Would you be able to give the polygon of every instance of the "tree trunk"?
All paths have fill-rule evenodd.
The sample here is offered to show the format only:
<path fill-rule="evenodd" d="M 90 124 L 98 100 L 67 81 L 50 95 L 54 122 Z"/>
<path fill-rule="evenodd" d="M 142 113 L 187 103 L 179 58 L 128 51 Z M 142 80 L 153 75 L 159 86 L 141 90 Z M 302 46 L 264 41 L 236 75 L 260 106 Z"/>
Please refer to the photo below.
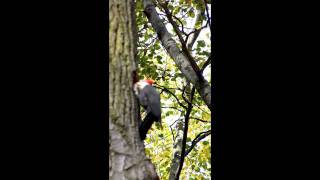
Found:
<path fill-rule="evenodd" d="M 136 69 L 135 57 L 136 47 L 135 45 L 136 41 L 136 33 L 134 5 L 134 0 L 111 0 L 109 3 L 109 180 L 127 180 L 131 179 L 138 180 L 149 180 L 158 179 L 154 166 L 146 156 L 144 151 L 144 147 L 143 143 L 140 139 L 138 131 L 138 110 L 137 101 L 134 96 L 132 88 L 133 82 L 133 75 Z"/>

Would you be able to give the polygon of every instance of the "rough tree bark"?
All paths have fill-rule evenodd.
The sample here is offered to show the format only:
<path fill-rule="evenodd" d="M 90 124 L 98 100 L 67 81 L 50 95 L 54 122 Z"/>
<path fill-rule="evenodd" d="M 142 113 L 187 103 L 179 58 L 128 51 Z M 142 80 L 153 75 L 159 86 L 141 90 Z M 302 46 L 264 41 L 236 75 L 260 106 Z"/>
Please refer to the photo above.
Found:
<path fill-rule="evenodd" d="M 128 180 L 132 179 L 137 180 L 149 180 L 158 179 L 154 166 L 146 156 L 143 143 L 140 139 L 138 131 L 138 106 L 132 90 L 133 78 L 133 74 L 136 69 L 135 57 L 136 45 L 136 35 L 134 4 L 134 0 L 111 0 L 109 3 L 109 180 Z"/>
<path fill-rule="evenodd" d="M 170 167 L 169 180 L 175 180 L 178 172 L 180 160 L 181 159 L 180 155 L 181 156 L 182 147 L 183 135 L 184 126 L 182 121 L 180 120 L 177 124 L 176 126 L 177 132 L 176 140 L 174 145 L 173 152 L 173 159 L 172 159 Z"/>

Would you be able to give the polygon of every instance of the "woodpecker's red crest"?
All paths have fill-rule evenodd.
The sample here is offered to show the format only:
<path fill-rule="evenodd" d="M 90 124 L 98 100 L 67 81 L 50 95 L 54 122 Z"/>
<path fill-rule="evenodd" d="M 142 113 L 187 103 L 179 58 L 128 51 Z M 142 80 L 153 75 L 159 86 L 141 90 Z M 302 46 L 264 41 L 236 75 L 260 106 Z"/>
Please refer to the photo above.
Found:
<path fill-rule="evenodd" d="M 151 85 L 155 82 L 154 80 L 150 79 L 145 79 L 144 81 Z"/>

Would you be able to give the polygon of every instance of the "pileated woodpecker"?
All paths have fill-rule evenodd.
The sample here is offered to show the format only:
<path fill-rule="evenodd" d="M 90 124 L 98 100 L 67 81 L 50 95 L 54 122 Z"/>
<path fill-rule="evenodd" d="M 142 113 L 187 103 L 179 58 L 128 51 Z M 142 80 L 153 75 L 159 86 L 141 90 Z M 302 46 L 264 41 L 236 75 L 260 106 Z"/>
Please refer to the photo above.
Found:
<path fill-rule="evenodd" d="M 143 106 L 147 113 L 147 114 L 140 126 L 139 129 L 141 140 L 144 140 L 148 131 L 151 127 L 154 121 L 159 122 L 160 122 L 161 125 L 161 114 L 160 99 L 160 95 L 152 85 L 155 81 L 150 79 L 146 79 L 148 80 L 141 80 L 135 83 L 134 86 L 134 91 L 139 100 L 139 103 Z"/>

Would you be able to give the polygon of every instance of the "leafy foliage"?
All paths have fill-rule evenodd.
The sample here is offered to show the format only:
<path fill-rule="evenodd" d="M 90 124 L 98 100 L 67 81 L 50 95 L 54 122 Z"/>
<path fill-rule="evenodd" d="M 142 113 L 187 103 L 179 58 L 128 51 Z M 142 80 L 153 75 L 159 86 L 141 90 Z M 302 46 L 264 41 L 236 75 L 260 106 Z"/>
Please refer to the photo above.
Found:
<path fill-rule="evenodd" d="M 190 99 L 191 87 L 184 76 L 177 67 L 174 62 L 168 55 L 162 46 L 154 30 L 143 12 L 143 4 L 142 0 L 136 0 L 136 19 L 138 30 L 138 51 L 139 73 L 140 79 L 147 78 L 153 78 L 156 82 L 155 86 L 161 94 L 162 116 L 162 129 L 156 123 L 149 132 L 145 142 L 145 147 L 146 153 L 151 159 L 156 166 L 157 174 L 163 179 L 169 179 L 169 175 L 173 154 L 172 153 L 176 143 L 177 129 L 177 122 L 184 121 L 186 110 L 184 107 L 189 106 L 186 100 Z M 206 63 L 211 53 L 210 30 L 208 24 L 209 18 L 205 12 L 206 6 L 210 8 L 210 4 L 204 4 L 204 1 L 186 0 L 170 0 L 166 6 L 172 14 L 184 38 L 188 43 L 197 30 L 201 30 L 199 35 L 190 51 L 196 62 L 200 68 Z M 210 163 L 211 155 L 210 151 L 211 141 L 209 135 L 196 144 L 187 156 L 186 156 L 181 174 L 181 179 L 210 179 L 211 164 Z M 186 147 L 187 150 L 192 147 L 192 143 L 199 134 L 211 129 L 210 111 L 198 93 L 195 92 L 192 103 L 193 107 L 190 116 Z M 161 5 L 162 1 L 156 1 L 157 11 L 176 42 L 181 45 L 178 37 L 168 20 L 166 13 Z M 203 72 L 205 78 L 210 82 L 210 65 L 208 65 Z"/>

